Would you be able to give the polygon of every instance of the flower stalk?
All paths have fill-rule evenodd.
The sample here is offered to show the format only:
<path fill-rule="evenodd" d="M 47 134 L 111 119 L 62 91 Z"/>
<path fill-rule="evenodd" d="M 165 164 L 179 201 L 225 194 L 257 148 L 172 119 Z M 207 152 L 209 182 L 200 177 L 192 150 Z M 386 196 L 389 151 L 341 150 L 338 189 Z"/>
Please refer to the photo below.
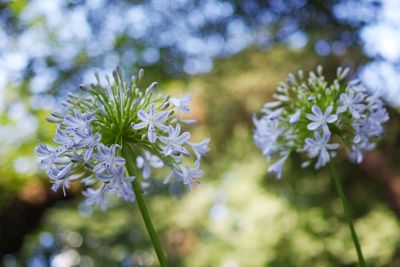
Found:
<path fill-rule="evenodd" d="M 132 184 L 136 199 L 138 205 L 144 222 L 148 233 L 159 261 L 161 267 L 165 267 L 168 266 L 167 261 L 160 242 L 156 231 L 152 223 L 151 218 L 146 206 L 141 190 L 140 186 L 136 178 L 132 183 Z M 122 154 L 126 161 L 126 165 L 127 171 L 130 176 L 137 176 L 136 168 L 135 163 L 135 158 L 133 152 L 129 146 L 129 144 L 124 144 L 122 150 Z"/>
<path fill-rule="evenodd" d="M 332 176 L 335 186 L 343 207 L 343 210 L 345 214 L 346 220 L 348 224 L 356 251 L 357 253 L 358 260 L 360 267 L 367 267 L 366 263 L 365 262 L 360 244 L 354 227 L 349 207 L 342 187 L 339 176 L 337 174 L 335 165 L 333 161 L 331 161 L 329 165 L 330 165 L 331 176 Z"/>

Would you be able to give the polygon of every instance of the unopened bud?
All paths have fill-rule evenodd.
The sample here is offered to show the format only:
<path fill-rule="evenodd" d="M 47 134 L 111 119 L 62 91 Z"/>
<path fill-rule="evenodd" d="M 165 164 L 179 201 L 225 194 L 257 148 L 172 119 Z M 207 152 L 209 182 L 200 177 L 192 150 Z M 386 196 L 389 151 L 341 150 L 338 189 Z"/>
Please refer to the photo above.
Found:
<path fill-rule="evenodd" d="M 105 78 L 109 86 L 111 86 L 111 84 L 110 77 L 107 75 L 105 75 Z"/>
<path fill-rule="evenodd" d="M 103 108 L 99 108 L 98 111 L 99 113 L 105 116 L 106 115 L 107 115 L 104 109 Z"/>
<path fill-rule="evenodd" d="M 84 85 L 80 85 L 79 88 L 83 91 L 87 92 L 91 90 L 90 89 L 89 87 Z"/>
<path fill-rule="evenodd" d="M 317 68 L 317 72 L 319 75 L 323 75 L 322 74 L 323 69 L 321 65 L 318 65 Z"/>
<path fill-rule="evenodd" d="M 99 72 L 98 74 L 97 70 L 94 74 L 96 79 L 98 83 L 99 85 L 100 83 Z"/>
<path fill-rule="evenodd" d="M 114 82 L 115 80 L 116 84 L 119 84 L 119 77 L 117 71 L 114 70 L 112 73 L 112 74 L 114 78 Z"/>
<path fill-rule="evenodd" d="M 302 79 L 304 78 L 304 75 L 302 70 L 299 70 L 298 73 L 299 78 Z"/>
<path fill-rule="evenodd" d="M 138 73 L 138 79 L 141 79 L 142 78 L 144 74 L 144 70 L 142 69 L 140 69 Z"/>
<path fill-rule="evenodd" d="M 156 86 L 157 88 L 158 83 L 157 82 L 153 82 L 146 90 L 146 94 L 147 94 L 152 91 Z"/>
<path fill-rule="evenodd" d="M 73 98 L 77 98 L 77 97 L 74 93 L 68 92 L 67 95 L 68 97 Z"/>
<path fill-rule="evenodd" d="M 46 120 L 51 123 L 58 123 L 62 122 L 62 119 L 51 116 L 47 116 L 49 117 L 46 117 Z"/>
<path fill-rule="evenodd" d="M 291 73 L 288 75 L 288 79 L 289 83 L 290 83 L 294 85 L 296 84 L 296 80 L 295 76 Z"/>
<path fill-rule="evenodd" d="M 116 68 L 116 70 L 118 75 L 122 80 L 122 70 L 120 66 L 118 64 Z"/>
<path fill-rule="evenodd" d="M 62 114 L 57 112 L 53 112 L 50 114 L 56 118 L 62 118 L 65 116 Z"/>
<path fill-rule="evenodd" d="M 170 103 L 168 102 L 164 102 L 162 106 L 161 107 L 162 111 L 163 110 L 167 109 L 170 105 Z"/>

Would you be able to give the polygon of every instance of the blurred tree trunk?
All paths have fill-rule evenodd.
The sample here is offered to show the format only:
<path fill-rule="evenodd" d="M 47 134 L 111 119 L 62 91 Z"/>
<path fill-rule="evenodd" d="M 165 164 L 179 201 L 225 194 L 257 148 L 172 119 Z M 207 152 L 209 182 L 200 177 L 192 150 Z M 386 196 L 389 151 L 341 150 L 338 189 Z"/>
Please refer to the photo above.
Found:
<path fill-rule="evenodd" d="M 384 187 L 388 193 L 388 196 L 387 196 L 391 206 L 400 218 L 400 175 L 396 171 L 391 164 L 389 159 L 379 150 L 375 150 L 367 153 L 365 153 L 365 158 L 361 165 L 362 169 L 375 179 L 377 179 Z"/>
<path fill-rule="evenodd" d="M 33 181 L 22 188 L 22 189 L 13 201 L 6 208 L 1 211 L 0 216 L 0 259 L 5 255 L 15 253 L 22 247 L 25 236 L 38 228 L 42 217 L 45 211 L 52 206 L 59 200 L 69 200 L 77 196 L 78 190 L 69 190 L 68 195 L 64 197 L 62 190 L 56 193 L 50 190 L 50 187 L 48 183 L 37 181 Z"/>

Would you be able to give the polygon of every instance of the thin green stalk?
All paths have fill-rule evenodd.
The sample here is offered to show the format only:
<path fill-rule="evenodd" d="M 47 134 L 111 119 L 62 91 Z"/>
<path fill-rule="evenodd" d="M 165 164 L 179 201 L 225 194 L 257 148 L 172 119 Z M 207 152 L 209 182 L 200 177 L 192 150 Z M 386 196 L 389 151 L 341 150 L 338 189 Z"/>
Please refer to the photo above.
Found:
<path fill-rule="evenodd" d="M 142 194 L 140 186 L 137 180 L 136 168 L 134 163 L 135 161 L 134 155 L 130 148 L 128 144 L 124 143 L 122 149 L 122 154 L 126 161 L 126 165 L 129 176 L 136 176 L 136 179 L 132 183 L 138 205 L 143 219 L 147 230 L 156 253 L 161 267 L 167 267 L 167 261 L 163 251 L 162 247 L 155 229 L 153 225 Z"/>
<path fill-rule="evenodd" d="M 331 176 L 332 175 L 338 195 L 341 200 L 346 219 L 350 230 L 353 241 L 357 254 L 360 267 L 367 267 L 367 266 L 364 259 L 359 241 L 355 230 L 347 201 L 341 184 L 339 176 L 337 174 L 334 162 L 332 160 L 330 163 Z"/>

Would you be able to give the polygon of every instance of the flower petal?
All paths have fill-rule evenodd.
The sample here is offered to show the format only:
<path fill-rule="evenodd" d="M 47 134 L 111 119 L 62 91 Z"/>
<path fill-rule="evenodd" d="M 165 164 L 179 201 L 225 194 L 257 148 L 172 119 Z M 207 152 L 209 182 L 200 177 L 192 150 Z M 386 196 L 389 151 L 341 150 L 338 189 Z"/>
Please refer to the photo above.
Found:
<path fill-rule="evenodd" d="M 155 113 L 155 109 L 154 104 L 151 104 L 149 108 L 149 117 L 152 118 L 154 117 Z"/>
<path fill-rule="evenodd" d="M 338 117 L 336 114 L 333 114 L 329 115 L 326 119 L 327 122 L 329 123 L 333 123 L 333 122 L 337 121 Z"/>
<path fill-rule="evenodd" d="M 151 143 L 155 143 L 157 138 L 156 131 L 156 130 L 153 124 L 149 124 L 148 131 L 148 139 Z"/>
<path fill-rule="evenodd" d="M 144 179 L 148 179 L 149 178 L 151 174 L 151 170 L 149 165 L 147 163 L 145 166 L 144 164 L 143 173 L 143 177 Z"/>
<path fill-rule="evenodd" d="M 319 122 L 313 122 L 307 125 L 307 129 L 313 131 L 317 129 L 321 126 L 321 123 Z"/>
<path fill-rule="evenodd" d="M 162 111 L 164 112 L 160 112 L 154 116 L 155 121 L 157 121 L 161 123 L 166 121 L 168 118 L 170 112 Z"/>
<path fill-rule="evenodd" d="M 313 105 L 311 110 L 312 110 L 313 113 L 319 117 L 322 117 L 323 115 L 323 114 L 320 108 L 318 107 L 320 106 L 314 105 Z"/>
<path fill-rule="evenodd" d="M 294 114 L 290 116 L 289 122 L 292 124 L 297 122 L 299 119 L 301 114 L 301 110 L 297 110 Z"/>
<path fill-rule="evenodd" d="M 157 121 L 155 121 L 154 124 L 155 126 L 165 132 L 168 132 L 169 131 L 169 127 Z"/>
<path fill-rule="evenodd" d="M 325 111 L 324 115 L 327 116 L 330 114 L 331 114 L 332 110 L 333 110 L 333 106 L 332 105 L 328 106 L 328 107 Z"/>
<path fill-rule="evenodd" d="M 146 127 L 148 124 L 148 122 L 139 122 L 141 123 L 133 124 L 132 123 L 132 128 L 136 130 L 142 129 Z"/>
<path fill-rule="evenodd" d="M 317 115 L 311 114 L 306 114 L 306 116 L 309 120 L 314 121 L 319 121 L 320 119 L 320 117 L 315 116 Z"/>
<path fill-rule="evenodd" d="M 148 121 L 149 119 L 149 115 L 146 111 L 142 110 L 139 110 L 137 114 L 139 119 L 143 121 Z"/>

